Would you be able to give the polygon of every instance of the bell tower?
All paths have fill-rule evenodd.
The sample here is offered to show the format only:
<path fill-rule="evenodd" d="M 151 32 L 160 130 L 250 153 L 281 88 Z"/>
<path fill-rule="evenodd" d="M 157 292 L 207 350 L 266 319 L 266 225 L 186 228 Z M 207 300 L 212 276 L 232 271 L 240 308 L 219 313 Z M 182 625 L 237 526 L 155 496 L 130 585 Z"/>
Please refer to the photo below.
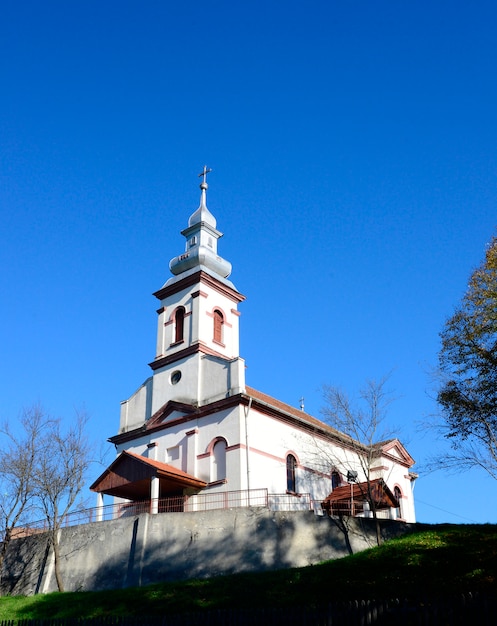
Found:
<path fill-rule="evenodd" d="M 171 260 L 169 265 L 172 276 L 154 295 L 159 300 L 156 355 L 150 365 L 154 375 L 121 407 L 121 432 L 142 424 L 170 401 L 199 407 L 245 391 L 245 365 L 239 354 L 239 319 L 238 304 L 245 299 L 228 278 L 231 272 L 231 264 L 217 254 L 217 244 L 222 234 L 216 227 L 216 220 L 207 207 L 206 194 L 208 187 L 206 179 L 210 170 L 204 167 L 202 174 L 200 205 L 188 220 L 188 225 L 181 233 L 186 239 L 185 251 Z"/>

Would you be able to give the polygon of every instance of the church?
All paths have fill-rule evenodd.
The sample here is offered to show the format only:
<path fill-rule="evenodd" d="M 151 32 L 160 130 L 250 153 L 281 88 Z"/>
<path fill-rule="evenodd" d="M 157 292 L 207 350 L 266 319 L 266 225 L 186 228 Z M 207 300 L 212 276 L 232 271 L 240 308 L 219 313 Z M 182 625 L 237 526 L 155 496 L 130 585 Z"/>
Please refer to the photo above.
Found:
<path fill-rule="evenodd" d="M 122 511 L 135 512 L 191 511 L 242 506 L 268 506 L 274 510 L 313 510 L 317 513 L 371 516 L 371 510 L 365 494 L 368 486 L 374 493 L 378 516 L 415 523 L 413 459 L 397 438 L 374 445 L 373 463 L 364 464 L 364 459 L 371 450 L 325 423 L 246 384 L 244 359 L 239 354 L 239 305 L 246 299 L 229 279 L 232 265 L 218 254 L 218 241 L 222 235 L 214 216 L 207 207 L 207 175 L 210 170 L 203 168 L 199 208 L 192 213 L 182 234 L 186 240 L 186 250 L 170 261 L 171 278 L 153 295 L 158 299 L 156 355 L 150 366 L 152 374 L 132 396 L 121 404 L 119 432 L 108 440 L 116 446 L 117 457 L 90 488 L 97 493 L 98 508 L 104 507 L 104 496 L 112 496 Z"/>

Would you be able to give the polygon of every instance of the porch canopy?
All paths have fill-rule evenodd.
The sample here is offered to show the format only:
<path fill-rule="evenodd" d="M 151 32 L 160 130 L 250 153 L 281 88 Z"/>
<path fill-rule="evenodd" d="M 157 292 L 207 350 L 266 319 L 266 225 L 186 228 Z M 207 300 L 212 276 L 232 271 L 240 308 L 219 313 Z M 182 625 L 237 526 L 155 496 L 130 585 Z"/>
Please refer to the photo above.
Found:
<path fill-rule="evenodd" d="M 348 505 L 351 510 L 353 502 L 355 512 L 362 511 L 364 502 L 369 501 L 368 492 L 368 482 L 352 483 L 335 488 L 325 499 L 322 504 L 322 508 L 330 513 L 336 510 L 343 509 L 344 505 Z M 399 502 L 382 478 L 370 480 L 370 491 L 377 510 L 395 508 L 399 508 Z"/>
<path fill-rule="evenodd" d="M 123 451 L 95 482 L 90 487 L 91 491 L 122 498 L 133 501 L 145 501 L 151 499 L 151 484 L 153 479 L 158 479 L 159 485 L 159 498 L 176 495 L 182 495 L 185 488 L 192 488 L 196 490 L 203 489 L 207 483 L 170 465 L 144 457 L 128 451 Z"/>

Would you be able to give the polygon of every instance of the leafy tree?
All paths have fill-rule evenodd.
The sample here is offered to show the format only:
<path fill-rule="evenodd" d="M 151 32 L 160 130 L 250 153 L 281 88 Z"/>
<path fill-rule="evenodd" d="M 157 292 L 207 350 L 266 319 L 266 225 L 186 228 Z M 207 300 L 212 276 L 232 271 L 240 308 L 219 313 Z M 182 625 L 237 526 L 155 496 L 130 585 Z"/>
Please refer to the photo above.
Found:
<path fill-rule="evenodd" d="M 432 461 L 437 467 L 464 470 L 477 466 L 486 470 L 492 477 L 497 479 L 497 237 L 493 237 L 487 248 L 484 261 L 471 275 L 467 291 L 460 305 L 446 323 L 441 335 L 442 342 L 439 359 L 442 382 L 436 398 L 442 409 L 441 420 L 436 420 L 436 427 L 451 443 L 451 451 Z"/>
<path fill-rule="evenodd" d="M 381 452 L 381 440 L 387 439 L 388 435 L 384 427 L 388 406 L 392 400 L 391 395 L 385 389 L 388 375 L 378 381 L 368 380 L 359 392 L 359 403 L 355 406 L 345 392 L 338 387 L 327 385 L 323 385 L 323 396 L 325 404 L 321 410 L 324 421 L 337 430 L 350 438 L 349 447 L 352 453 L 352 457 L 345 460 L 341 457 L 320 446 L 320 454 L 325 456 L 329 466 L 339 469 L 345 474 L 349 473 L 350 479 L 355 480 L 358 474 L 349 472 L 354 463 L 366 480 L 357 482 L 361 489 L 361 495 L 368 504 L 376 524 L 377 544 L 381 544 L 381 530 L 377 513 L 377 495 L 374 488 L 372 473 L 372 469 Z"/>

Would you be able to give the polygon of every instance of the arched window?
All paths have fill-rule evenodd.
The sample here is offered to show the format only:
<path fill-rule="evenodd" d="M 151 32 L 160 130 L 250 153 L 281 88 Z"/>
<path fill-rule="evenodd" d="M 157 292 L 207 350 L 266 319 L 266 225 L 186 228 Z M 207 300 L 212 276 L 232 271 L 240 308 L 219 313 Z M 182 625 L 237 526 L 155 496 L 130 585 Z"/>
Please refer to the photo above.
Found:
<path fill-rule="evenodd" d="M 176 311 L 174 315 L 174 325 L 175 329 L 174 334 L 174 342 L 177 343 L 183 341 L 184 337 L 184 327 L 185 307 L 179 307 Z"/>
<path fill-rule="evenodd" d="M 296 469 L 297 463 L 296 459 L 293 455 L 289 454 L 286 460 L 287 484 L 287 491 L 289 492 L 296 493 Z"/>
<path fill-rule="evenodd" d="M 211 482 L 220 481 L 226 479 L 226 441 L 223 439 L 219 439 L 214 445 L 212 451 L 212 455 L 211 459 L 212 463 L 211 468 Z"/>
<path fill-rule="evenodd" d="M 213 311 L 214 325 L 214 333 L 213 338 L 215 342 L 219 343 L 223 343 L 223 332 L 224 318 L 222 312 L 217 309 Z"/>
<path fill-rule="evenodd" d="M 341 482 L 341 478 L 339 472 L 335 470 L 331 474 L 331 482 L 332 490 L 340 486 Z"/>
<path fill-rule="evenodd" d="M 394 489 L 394 493 L 395 497 L 398 502 L 398 506 L 396 509 L 396 518 L 401 520 L 402 516 L 402 506 L 401 508 L 402 495 L 401 491 L 399 487 L 395 487 Z"/>

